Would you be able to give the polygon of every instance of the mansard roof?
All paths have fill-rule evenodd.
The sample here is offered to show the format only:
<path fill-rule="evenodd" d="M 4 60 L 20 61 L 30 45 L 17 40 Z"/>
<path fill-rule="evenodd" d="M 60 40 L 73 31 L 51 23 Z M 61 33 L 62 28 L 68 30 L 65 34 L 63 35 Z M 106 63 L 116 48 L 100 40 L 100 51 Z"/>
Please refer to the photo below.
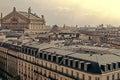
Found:
<path fill-rule="evenodd" d="M 67 55 L 70 57 L 77 58 L 78 59 L 87 60 L 87 61 L 99 63 L 101 65 L 110 64 L 116 62 L 120 62 L 120 56 L 118 56 L 115 54 L 105 54 L 91 53 L 93 52 L 89 53 L 82 51 L 84 52 L 80 51 L 82 52 L 76 52 L 62 49 L 56 48 L 50 48 L 43 50 L 43 51 L 51 53 L 54 53 L 55 51 L 56 54 L 64 56 Z M 69 54 L 71 55 L 68 55 Z"/>
<path fill-rule="evenodd" d="M 74 46 L 69 46 L 69 48 L 67 49 L 63 47 L 60 48 L 55 46 L 54 44 L 50 43 L 51 44 L 47 43 L 41 43 L 43 44 L 36 42 L 30 42 L 32 43 L 28 43 L 24 45 L 30 47 L 35 47 L 39 49 L 40 52 L 41 50 L 46 52 L 53 53 L 55 52 L 56 54 L 64 56 L 70 54 L 69 57 L 72 57 L 85 60 L 93 62 L 96 62 L 100 64 L 101 65 L 108 64 L 116 62 L 120 62 L 120 50 L 116 49 L 105 48 L 99 47 L 95 47 L 83 46 L 79 46 L 75 48 Z M 79 50 L 78 52 L 76 49 L 76 48 Z M 72 52 L 73 54 L 71 54 Z"/>
<path fill-rule="evenodd" d="M 74 68 L 72 64 L 69 64 L 70 63 L 80 64 L 76 62 L 80 62 L 81 66 L 82 64 L 82 63 L 86 65 L 88 65 L 87 72 L 98 74 L 99 74 L 109 71 L 111 72 L 111 70 L 113 71 L 119 69 L 120 69 L 120 50 L 116 49 L 104 48 L 97 47 L 81 46 L 78 50 L 80 51 L 73 50 L 66 48 L 64 47 L 66 46 L 60 47 L 60 46 L 58 47 L 53 44 L 54 43 L 56 42 L 50 43 L 44 43 L 34 42 L 35 41 L 31 42 L 25 44 L 21 46 L 19 51 L 23 50 L 22 51 L 23 53 L 34 56 L 40 58 L 51 61 L 57 63 L 57 64 L 73 68 L 78 70 L 79 68 L 78 69 L 79 65 L 77 68 Z M 13 43 L 7 41 L 5 42 L 0 42 L 0 44 L 1 46 L 15 50 L 15 48 L 17 48 L 18 45 L 14 45 L 16 47 L 12 47 L 13 45 L 6 45 L 6 43 L 11 44 Z M 61 60 L 67 60 L 65 59 L 69 60 L 69 63 L 67 61 L 65 64 L 61 63 Z M 53 61 L 52 59 L 49 60 L 49 58 L 45 57 L 44 56 L 48 56 L 49 54 L 53 59 L 54 57 Z M 28 52 L 32 50 L 36 50 L 37 51 L 36 53 Z M 81 68 L 80 70 L 86 71 L 85 67 L 84 69 Z M 108 68 L 107 66 L 111 66 L 113 68 Z M 107 71 L 105 68 L 106 66 L 108 69 Z M 79 47 L 78 45 L 77 49 Z M 90 52 L 87 51 L 90 50 Z M 70 45 L 69 47 L 71 47 Z M 43 56 L 41 55 L 45 55 Z M 117 66 L 118 64 L 118 68 Z"/>

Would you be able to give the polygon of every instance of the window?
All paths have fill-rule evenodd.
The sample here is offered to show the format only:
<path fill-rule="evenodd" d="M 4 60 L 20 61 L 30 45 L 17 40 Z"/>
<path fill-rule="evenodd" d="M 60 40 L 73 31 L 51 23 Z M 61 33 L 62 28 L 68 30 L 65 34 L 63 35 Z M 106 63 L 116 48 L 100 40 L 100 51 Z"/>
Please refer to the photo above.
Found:
<path fill-rule="evenodd" d="M 43 65 L 43 61 L 41 61 L 41 65 Z"/>
<path fill-rule="evenodd" d="M 68 69 L 66 69 L 66 74 L 68 74 Z"/>
<path fill-rule="evenodd" d="M 63 80 L 61 76 L 60 79 L 61 80 Z"/>
<path fill-rule="evenodd" d="M 114 75 L 112 75 L 112 80 L 114 80 Z"/>
<path fill-rule="evenodd" d="M 81 79 L 85 80 L 85 75 L 83 73 L 83 78 Z"/>
<path fill-rule="evenodd" d="M 78 68 L 78 60 L 75 65 L 75 68 Z"/>
<path fill-rule="evenodd" d="M 47 66 L 47 61 L 45 64 L 46 68 Z"/>
<path fill-rule="evenodd" d="M 24 56 L 23 54 L 23 58 L 24 60 Z"/>
<path fill-rule="evenodd" d="M 113 69 L 116 69 L 116 65 L 117 64 L 113 63 Z"/>
<path fill-rule="evenodd" d="M 97 76 L 95 79 L 96 80 L 100 80 Z"/>
<path fill-rule="evenodd" d="M 112 65 L 108 64 L 107 67 L 108 65 L 108 70 L 110 70 L 110 66 Z"/>
<path fill-rule="evenodd" d="M 73 71 L 71 71 L 71 75 L 73 76 Z"/>
<path fill-rule="evenodd" d="M 118 66 L 120 69 L 120 63 L 119 61 Z"/>
<path fill-rule="evenodd" d="M 47 54 L 44 54 L 44 59 L 47 59 Z"/>
<path fill-rule="evenodd" d="M 31 61 L 31 57 L 29 57 L 29 61 Z"/>
<path fill-rule="evenodd" d="M 51 76 L 51 72 L 49 72 L 49 76 Z"/>
<path fill-rule="evenodd" d="M 26 59 L 27 61 L 27 57 L 26 55 Z"/>
<path fill-rule="evenodd" d="M 50 68 L 52 69 L 52 64 L 50 64 Z"/>
<path fill-rule="evenodd" d="M 18 19 L 14 17 L 11 19 L 12 24 L 17 24 L 18 23 Z"/>
<path fill-rule="evenodd" d="M 63 66 L 61 71 L 63 72 Z"/>
<path fill-rule="evenodd" d="M 46 75 L 46 70 L 44 70 L 44 75 Z"/>
<path fill-rule="evenodd" d="M 118 72 L 117 77 L 118 80 L 120 77 Z"/>
<path fill-rule="evenodd" d="M 57 70 L 57 66 L 55 66 L 55 70 Z"/>
<path fill-rule="evenodd" d="M 102 65 L 101 66 L 102 71 L 105 71 L 105 67 L 106 66 Z"/>
<path fill-rule="evenodd" d="M 92 80 L 91 76 L 87 77 L 90 79 L 87 80 Z"/>
<path fill-rule="evenodd" d="M 57 77 L 57 75 L 55 73 L 54 76 L 55 80 Z"/>
<path fill-rule="evenodd" d="M 48 60 L 52 61 L 51 60 L 51 55 L 48 55 Z"/>
<path fill-rule="evenodd" d="M 77 74 L 76 78 L 79 78 L 79 73 L 77 71 L 76 75 Z"/>
<path fill-rule="evenodd" d="M 106 80 L 109 80 L 109 76 L 108 75 Z"/>

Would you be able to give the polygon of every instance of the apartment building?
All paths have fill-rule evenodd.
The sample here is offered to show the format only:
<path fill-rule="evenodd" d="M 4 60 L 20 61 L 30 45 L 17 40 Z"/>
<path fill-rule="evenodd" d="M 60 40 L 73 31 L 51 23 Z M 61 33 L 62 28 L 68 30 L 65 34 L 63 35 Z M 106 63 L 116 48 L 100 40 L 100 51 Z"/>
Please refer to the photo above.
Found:
<path fill-rule="evenodd" d="M 11 43 L 13 42 L 7 41 L 5 42 L 0 42 L 0 74 L 10 80 L 13 80 L 17 78 L 20 78 L 20 80 L 120 80 L 120 50 L 116 49 L 102 48 L 95 47 L 79 46 L 69 46 L 69 48 L 64 48 L 67 46 L 57 47 L 52 43 L 54 42 L 48 43 L 44 43 L 34 42 L 27 43 L 23 45 L 19 44 L 20 45 L 14 44 Z"/>
<path fill-rule="evenodd" d="M 120 49 L 120 38 L 110 38 L 107 43 L 111 44 L 114 48 Z"/>

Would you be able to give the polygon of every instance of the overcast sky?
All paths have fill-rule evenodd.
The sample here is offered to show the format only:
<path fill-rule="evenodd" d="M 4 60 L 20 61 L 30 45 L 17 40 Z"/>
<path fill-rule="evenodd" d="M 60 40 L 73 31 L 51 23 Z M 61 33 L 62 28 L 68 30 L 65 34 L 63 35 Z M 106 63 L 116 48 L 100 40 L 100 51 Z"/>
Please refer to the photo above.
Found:
<path fill-rule="evenodd" d="M 51 25 L 55 24 L 62 25 L 64 24 L 69 25 L 80 25 L 78 26 L 85 25 L 92 25 L 103 24 L 101 23 L 106 24 L 120 25 L 120 0 L 1 0 L 0 3 L 0 12 L 3 12 L 4 14 L 4 16 L 10 12 L 11 12 L 14 6 L 16 7 L 18 11 L 27 11 L 28 7 L 30 7 L 31 6 L 33 14 L 34 13 L 35 13 L 40 16 L 43 14 L 44 15 L 47 22 L 47 24 Z"/>

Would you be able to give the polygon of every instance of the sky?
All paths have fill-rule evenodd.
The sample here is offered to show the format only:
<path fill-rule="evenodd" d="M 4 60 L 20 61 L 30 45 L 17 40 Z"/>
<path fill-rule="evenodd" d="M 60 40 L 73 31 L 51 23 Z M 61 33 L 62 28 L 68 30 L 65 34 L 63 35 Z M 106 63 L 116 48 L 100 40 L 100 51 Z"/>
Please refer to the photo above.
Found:
<path fill-rule="evenodd" d="M 64 24 L 73 26 L 76 25 L 82 26 L 85 25 L 94 25 L 105 24 L 109 24 L 116 25 L 116 26 L 120 25 L 120 0 L 0 0 L 0 12 L 2 12 L 4 16 L 12 11 L 13 7 L 16 7 L 16 10 L 19 11 L 27 11 L 30 6 L 31 8 L 33 13 L 35 13 L 40 16 L 43 15 L 45 16 L 45 19 L 48 25 L 53 25 L 55 24 L 60 25 L 64 25 Z"/>

